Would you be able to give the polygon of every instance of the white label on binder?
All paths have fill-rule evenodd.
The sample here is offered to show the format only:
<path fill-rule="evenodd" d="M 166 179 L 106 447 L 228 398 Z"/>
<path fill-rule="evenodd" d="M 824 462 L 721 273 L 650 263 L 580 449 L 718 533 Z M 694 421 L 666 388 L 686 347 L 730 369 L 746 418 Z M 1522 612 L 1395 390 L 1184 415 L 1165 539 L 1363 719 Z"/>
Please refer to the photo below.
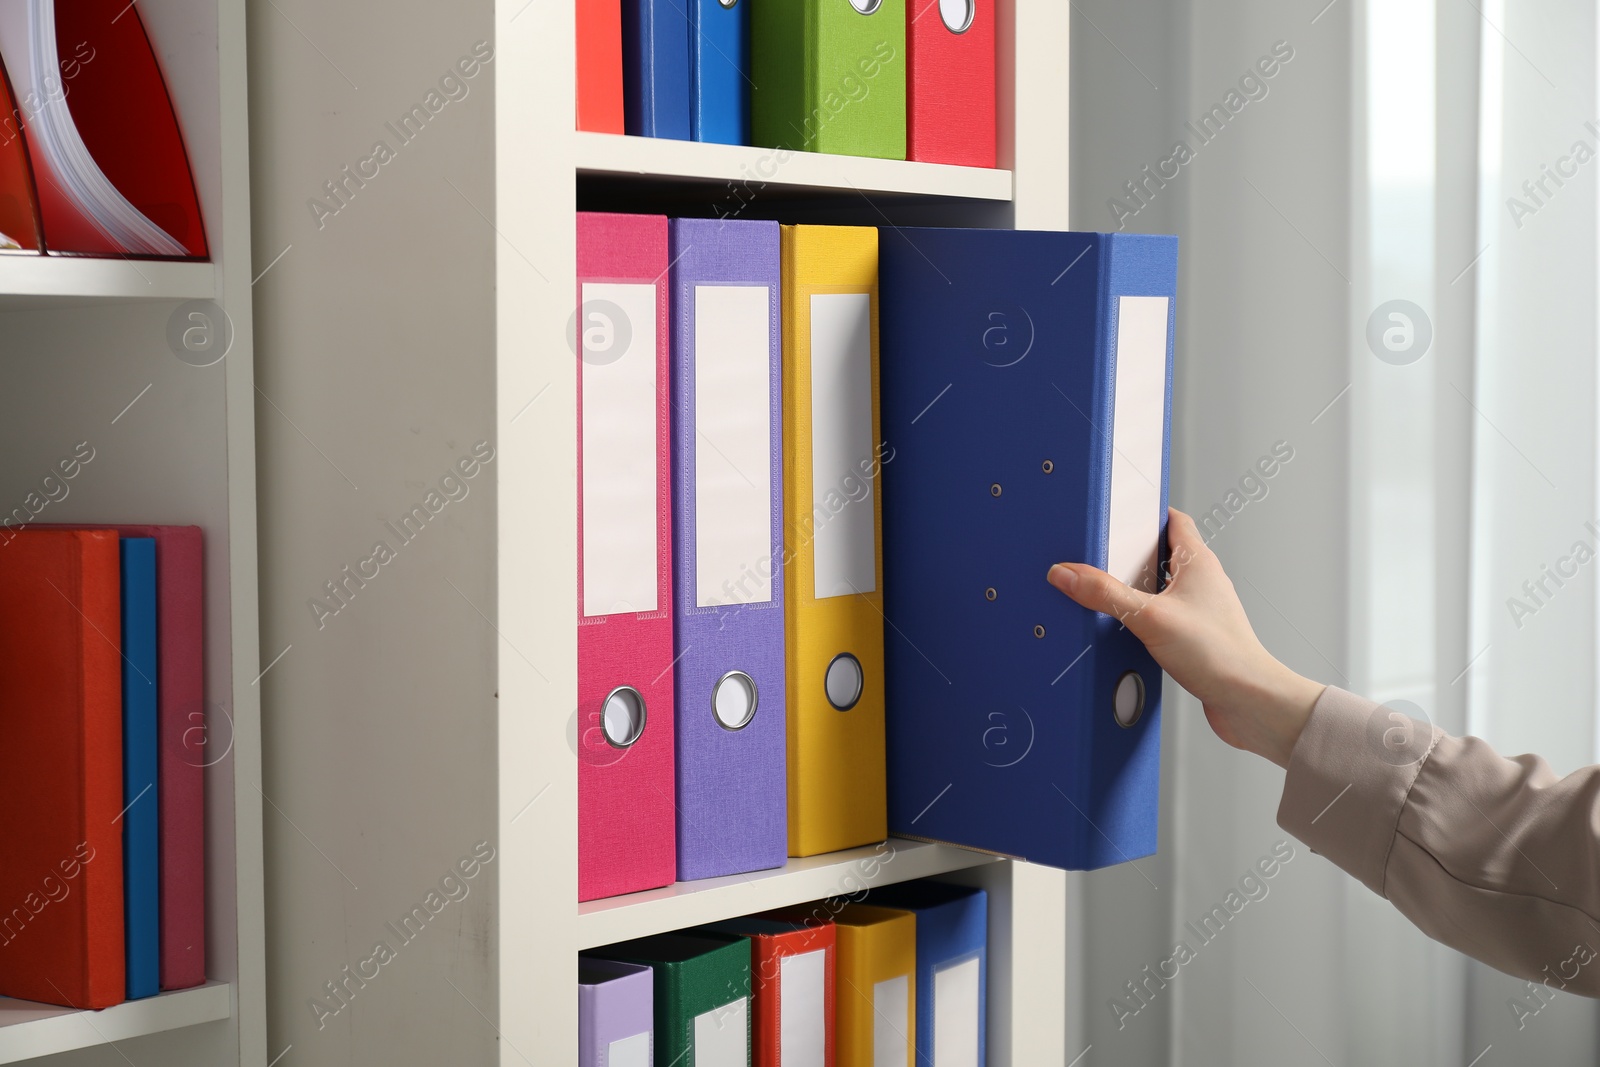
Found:
<path fill-rule="evenodd" d="M 748 998 L 740 997 L 728 1004 L 697 1016 L 694 1021 L 694 1052 L 692 1067 L 749 1067 L 749 1049 Z"/>
<path fill-rule="evenodd" d="M 937 1067 L 979 1067 L 980 960 L 972 957 L 934 971 L 933 979 L 933 1064 Z"/>
<path fill-rule="evenodd" d="M 874 1067 L 904 1067 L 908 1063 L 910 1044 L 910 978 L 906 974 L 875 984 L 873 996 L 874 1022 Z"/>
<path fill-rule="evenodd" d="M 827 948 L 783 957 L 780 962 L 779 984 L 781 1001 L 780 1040 L 780 1063 L 785 1067 L 826 1067 L 826 1027 L 825 1004 Z"/>
<path fill-rule="evenodd" d="M 818 599 L 876 590 L 875 524 L 872 473 L 877 469 L 872 437 L 871 323 L 870 293 L 811 295 L 811 323 L 812 513 L 809 528 L 805 516 L 793 517 L 802 530 L 813 529 L 814 597 Z"/>
<path fill-rule="evenodd" d="M 1113 420 L 1107 571 L 1128 585 L 1150 592 L 1156 592 L 1164 442 L 1169 298 L 1163 297 L 1123 297 L 1119 299 Z"/>
<path fill-rule="evenodd" d="M 584 340 L 581 368 L 582 408 L 582 479 L 583 614 L 587 617 L 658 610 L 657 383 L 656 288 L 650 284 L 585 283 L 582 287 L 582 311 L 577 331 Z M 627 345 L 620 353 L 606 346 Z"/>
<path fill-rule="evenodd" d="M 772 600 L 772 521 L 771 464 L 772 430 L 770 288 L 762 286 L 696 286 L 694 299 L 695 479 L 696 536 L 695 563 L 697 606 L 766 603 Z"/>
<path fill-rule="evenodd" d="M 605 1067 L 651 1067 L 652 1049 L 651 1032 L 643 1032 L 609 1044 L 605 1063 Z"/>

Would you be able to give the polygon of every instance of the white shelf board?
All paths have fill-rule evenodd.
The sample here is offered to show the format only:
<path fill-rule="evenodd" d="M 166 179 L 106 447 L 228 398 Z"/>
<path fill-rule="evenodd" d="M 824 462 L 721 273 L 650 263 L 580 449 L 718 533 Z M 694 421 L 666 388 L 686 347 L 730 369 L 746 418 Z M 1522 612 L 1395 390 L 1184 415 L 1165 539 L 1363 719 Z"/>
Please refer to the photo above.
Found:
<path fill-rule="evenodd" d="M 0 311 L 113 301 L 214 299 L 216 294 L 216 269 L 211 262 L 167 261 L 35 255 L 8 253 L 0 255 Z"/>
<path fill-rule="evenodd" d="M 781 151 L 774 149 L 577 131 L 575 149 L 578 173 L 644 177 L 657 181 L 679 180 L 701 183 L 732 183 L 739 188 L 781 187 L 849 193 L 916 195 L 1000 201 L 1012 199 L 1012 171 L 817 153 Z"/>
<path fill-rule="evenodd" d="M 580 950 L 833 896 L 854 895 L 866 888 L 923 878 L 997 862 L 997 857 L 956 847 L 892 838 L 887 843 L 810 857 L 790 859 L 784 867 L 732 876 L 677 883 L 664 888 L 578 904 L 578 938 Z"/>
<path fill-rule="evenodd" d="M 231 1013 L 232 991 L 227 982 L 210 982 L 200 987 L 164 993 L 154 997 L 130 1001 L 99 1011 L 71 1009 L 0 997 L 0 1064 L 8 1064 L 72 1050 L 101 1045 L 198 1024 L 227 1019 Z"/>

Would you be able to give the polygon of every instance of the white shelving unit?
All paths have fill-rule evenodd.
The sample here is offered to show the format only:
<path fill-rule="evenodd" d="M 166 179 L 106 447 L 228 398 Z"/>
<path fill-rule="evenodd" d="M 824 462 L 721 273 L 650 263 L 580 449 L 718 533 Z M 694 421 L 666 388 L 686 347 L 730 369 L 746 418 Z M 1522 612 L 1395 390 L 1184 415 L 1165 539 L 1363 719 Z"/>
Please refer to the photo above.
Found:
<path fill-rule="evenodd" d="M 0 254 L 0 510 L 20 502 L 77 442 L 89 442 L 95 456 L 38 519 L 42 522 L 194 523 L 206 537 L 206 794 L 207 984 L 94 1012 L 0 999 L 0 1064 L 51 1056 L 51 1066 L 121 1063 L 264 1067 L 266 1021 L 259 692 L 255 447 L 244 0 L 142 0 L 137 6 L 164 70 L 189 153 L 213 259 L 207 263 Z M 232 322 L 233 344 L 222 361 L 201 368 L 179 358 L 168 342 L 168 321 L 183 301 L 213 300 Z"/>
<path fill-rule="evenodd" d="M 625 175 L 656 182 L 679 183 L 699 182 L 742 188 L 755 195 L 765 188 L 783 188 L 789 191 L 851 192 L 1009 201 L 1012 194 L 1012 174 L 1005 169 L 984 169 L 862 157 L 854 157 L 585 132 L 575 134 L 576 165 L 580 178 L 591 175 Z"/>
<path fill-rule="evenodd" d="M 123 260 L 80 257 L 9 254 L 0 255 L 0 312 L 41 308 L 103 304 L 118 301 L 176 301 L 196 299 L 214 300 L 217 295 L 217 268 L 211 263 Z"/>
<path fill-rule="evenodd" d="M 574 212 L 579 206 L 713 216 L 727 214 L 720 191 L 736 187 L 741 216 L 873 224 L 1009 225 L 1043 229 L 1067 228 L 1067 45 L 1070 6 L 1053 0 L 999 0 L 1000 170 L 986 170 L 794 153 L 779 160 L 774 151 L 573 132 L 573 5 L 496 0 L 496 393 L 498 417 L 498 713 L 499 903 L 497 932 L 499 1064 L 516 1067 L 531 1048 L 548 1064 L 573 1063 L 576 1049 L 576 954 L 580 948 L 927 875 L 984 885 L 991 891 L 989 1061 L 992 1067 L 1065 1067 L 1068 952 L 1066 877 L 1056 872 L 947 847 L 892 840 L 892 861 L 868 865 L 873 848 L 793 861 L 781 869 L 576 905 L 576 764 L 561 734 L 577 696 L 573 595 L 576 584 L 576 371 L 563 335 L 575 302 Z M 509 649 L 538 649 L 539 668 Z M 535 396 L 537 417 L 521 417 Z"/>

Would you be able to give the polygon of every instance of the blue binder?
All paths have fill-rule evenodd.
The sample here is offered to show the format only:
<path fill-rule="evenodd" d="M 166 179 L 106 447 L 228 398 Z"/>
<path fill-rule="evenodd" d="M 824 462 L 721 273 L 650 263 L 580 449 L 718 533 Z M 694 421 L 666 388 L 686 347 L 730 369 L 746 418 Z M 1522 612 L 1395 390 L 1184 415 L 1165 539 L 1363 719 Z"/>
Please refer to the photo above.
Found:
<path fill-rule="evenodd" d="M 1115 619 L 1079 608 L 1045 582 L 1049 565 L 1062 560 L 1092 563 L 1154 592 L 1160 585 L 1165 546 L 1177 240 L 1163 236 L 956 229 L 905 229 L 883 239 L 881 253 L 881 423 L 893 455 L 883 466 L 889 822 L 893 834 L 958 844 L 1061 868 L 1092 869 L 1152 854 L 1157 840 L 1161 673 L 1140 642 Z"/>
<path fill-rule="evenodd" d="M 685 140 L 692 137 L 690 98 L 690 20 L 680 0 L 622 0 L 622 30 L 624 90 L 624 125 L 627 134 Z"/>
<path fill-rule="evenodd" d="M 124 810 L 120 816 L 123 828 L 126 977 L 128 1000 L 159 994 L 159 952 L 158 757 L 158 657 L 156 547 L 154 538 L 124 538 L 120 540 L 123 685 Z"/>
<path fill-rule="evenodd" d="M 916 913 L 916 1067 L 984 1067 L 986 1060 L 987 893 L 983 889 L 929 882 L 913 882 L 873 889 L 867 903 Z"/>
<path fill-rule="evenodd" d="M 691 54 L 690 59 L 691 131 L 693 140 L 740 145 L 749 144 L 750 58 L 749 16 L 751 0 L 684 0 L 689 6 Z"/>

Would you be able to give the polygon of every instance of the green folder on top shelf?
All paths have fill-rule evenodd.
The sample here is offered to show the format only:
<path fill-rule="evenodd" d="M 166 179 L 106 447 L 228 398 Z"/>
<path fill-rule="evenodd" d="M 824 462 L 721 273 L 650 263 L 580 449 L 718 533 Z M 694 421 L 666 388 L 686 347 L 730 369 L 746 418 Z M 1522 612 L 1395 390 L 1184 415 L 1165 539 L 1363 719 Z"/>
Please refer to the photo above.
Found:
<path fill-rule="evenodd" d="M 707 933 L 691 935 L 673 933 L 651 936 L 602 948 L 584 955 L 652 967 L 654 974 L 654 1046 L 656 1067 L 748 1067 L 750 1051 L 750 943 L 746 938 Z"/>
<path fill-rule="evenodd" d="M 752 140 L 755 145 L 808 151 L 902 159 L 906 157 L 906 0 L 761 0 L 751 8 L 752 74 Z"/>

